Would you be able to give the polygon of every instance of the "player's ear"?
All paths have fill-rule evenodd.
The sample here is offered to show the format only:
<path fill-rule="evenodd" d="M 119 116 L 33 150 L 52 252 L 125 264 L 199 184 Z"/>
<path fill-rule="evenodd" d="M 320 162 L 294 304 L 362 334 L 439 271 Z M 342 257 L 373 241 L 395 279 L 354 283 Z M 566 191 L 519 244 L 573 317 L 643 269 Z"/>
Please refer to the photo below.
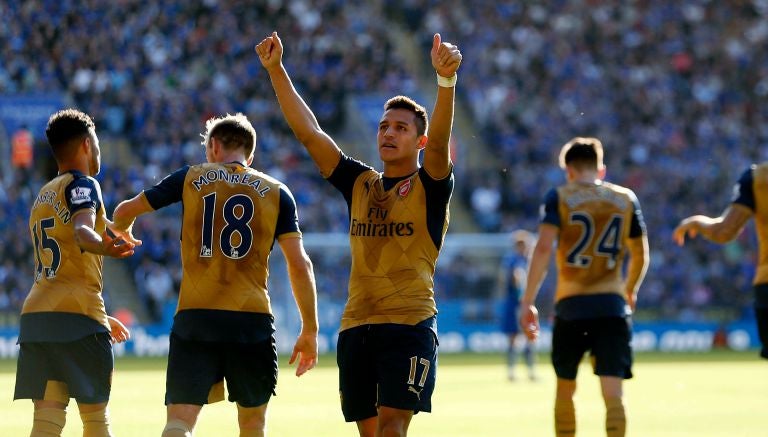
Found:
<path fill-rule="evenodd" d="M 252 162 L 253 162 L 254 156 L 252 153 L 247 159 L 247 163 L 246 161 L 247 166 L 251 166 Z"/>
<path fill-rule="evenodd" d="M 419 139 L 417 146 L 418 149 L 423 149 L 426 145 L 428 138 L 426 135 L 422 135 Z"/>
<path fill-rule="evenodd" d="M 220 152 L 222 147 L 221 143 L 217 138 L 213 137 L 210 138 L 211 151 L 211 155 L 215 158 Z"/>
<path fill-rule="evenodd" d="M 83 155 L 87 156 L 91 153 L 92 149 L 92 143 L 91 137 L 87 135 L 83 140 L 80 145 L 81 150 L 83 154 Z"/>
<path fill-rule="evenodd" d="M 602 166 L 602 167 L 598 169 L 598 178 L 602 180 L 603 179 L 605 179 L 607 167 L 606 166 Z"/>
<path fill-rule="evenodd" d="M 566 175 L 568 181 L 574 180 L 577 176 L 577 170 L 571 165 L 566 165 L 565 168 Z"/>

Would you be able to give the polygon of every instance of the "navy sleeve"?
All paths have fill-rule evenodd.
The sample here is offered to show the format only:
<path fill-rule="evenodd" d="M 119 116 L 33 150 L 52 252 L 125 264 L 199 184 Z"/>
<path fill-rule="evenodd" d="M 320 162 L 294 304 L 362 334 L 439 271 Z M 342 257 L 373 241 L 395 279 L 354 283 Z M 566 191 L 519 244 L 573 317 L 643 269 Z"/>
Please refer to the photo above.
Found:
<path fill-rule="evenodd" d="M 643 216 L 638 199 L 632 194 L 633 214 L 630 225 L 629 234 L 629 238 L 637 238 L 642 236 L 646 234 L 646 227 Z"/>
<path fill-rule="evenodd" d="M 447 206 L 450 200 L 455 183 L 453 169 L 448 176 L 439 180 L 432 179 L 423 167 L 419 169 L 419 178 L 425 189 L 426 203 L 426 213 L 427 227 L 431 238 L 436 247 L 440 249 L 442 241 L 442 233 L 445 222 L 448 209 Z"/>
<path fill-rule="evenodd" d="M 72 214 L 83 209 L 92 209 L 97 212 L 101 207 L 102 201 L 97 181 L 91 177 L 83 176 L 76 176 L 74 180 L 66 187 L 65 196 L 68 208 Z"/>
<path fill-rule="evenodd" d="M 187 165 L 166 176 L 163 180 L 154 186 L 144 191 L 144 193 L 151 207 L 156 210 L 177 202 L 182 201 L 183 186 L 187 173 L 190 167 Z"/>
<path fill-rule="evenodd" d="M 559 212 L 559 198 L 557 189 L 553 188 L 545 195 L 544 203 L 542 204 L 540 213 L 541 217 L 541 223 L 547 223 L 559 227 L 561 227 Z"/>
<path fill-rule="evenodd" d="M 428 207 L 435 203 L 437 203 L 443 206 L 449 201 L 455 184 L 454 174 L 452 168 L 449 175 L 444 178 L 437 180 L 433 179 L 423 168 L 419 168 L 419 177 L 426 190 Z"/>
<path fill-rule="evenodd" d="M 756 167 L 753 165 L 743 173 L 733 188 L 733 194 L 732 203 L 744 205 L 753 211 L 756 209 L 753 185 L 753 171 Z"/>
<path fill-rule="evenodd" d="M 338 164 L 332 173 L 327 179 L 334 187 L 342 193 L 348 205 L 350 205 L 355 181 L 362 173 L 374 169 L 363 162 L 351 158 L 342 153 Z"/>
<path fill-rule="evenodd" d="M 297 209 L 294 197 L 290 191 L 286 186 L 280 186 L 280 201 L 278 217 L 275 233 L 275 238 L 285 233 L 300 232 L 298 220 Z"/>

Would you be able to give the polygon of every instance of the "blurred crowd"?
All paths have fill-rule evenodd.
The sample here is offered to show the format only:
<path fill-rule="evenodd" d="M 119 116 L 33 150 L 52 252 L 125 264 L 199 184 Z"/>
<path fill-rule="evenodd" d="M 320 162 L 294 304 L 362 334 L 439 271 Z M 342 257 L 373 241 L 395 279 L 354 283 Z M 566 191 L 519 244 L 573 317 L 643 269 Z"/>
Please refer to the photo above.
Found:
<path fill-rule="evenodd" d="M 697 212 L 717 216 L 728 205 L 734 183 L 750 163 L 768 159 L 768 2 L 762 0 L 722 2 L 700 0 L 609 2 L 592 1 L 514 2 L 423 1 L 402 1 L 413 6 L 408 13 L 411 29 L 449 30 L 471 62 L 463 67 L 460 88 L 496 161 L 474 171 L 460 187 L 460 194 L 471 206 L 479 225 L 488 232 L 507 232 L 518 228 L 537 229 L 538 207 L 547 188 L 563 182 L 563 174 L 556 164 L 558 149 L 573 136 L 599 136 L 606 150 L 607 179 L 631 187 L 641 201 L 650 237 L 652 265 L 639 299 L 639 310 L 669 318 L 696 320 L 706 316 L 708 309 L 730 307 L 749 313 L 756 247 L 750 231 L 724 249 L 698 241 L 682 249 L 673 244 L 670 233 L 680 219 Z"/>
<path fill-rule="evenodd" d="M 344 201 L 320 176 L 286 126 L 252 46 L 273 30 L 279 31 L 286 48 L 285 63 L 324 128 L 334 134 L 346 127 L 345 98 L 356 93 L 396 93 L 413 86 L 413 73 L 389 33 L 409 31 L 424 52 L 436 31 L 459 45 L 464 57 L 459 83 L 460 103 L 470 109 L 475 127 L 494 159 L 475 168 L 463 168 L 455 191 L 467 204 L 483 232 L 507 232 L 520 228 L 536 231 L 539 204 L 547 188 L 564 181 L 555 159 L 560 146 L 573 136 L 598 136 L 605 146 L 609 180 L 634 189 L 643 207 L 652 247 L 652 265 L 638 305 L 649 316 L 692 321 L 711 316 L 708 309 L 721 308 L 739 313 L 750 306 L 755 245 L 750 231 L 723 249 L 697 241 L 682 250 L 673 244 L 670 232 L 680 219 L 693 213 L 719 214 L 728 204 L 732 184 L 751 162 L 767 159 L 768 31 L 768 0 L 718 2 L 702 0 L 610 2 L 586 1 L 519 2 L 511 1 L 408 0 L 365 2 L 325 0 L 247 2 L 207 0 L 188 2 L 9 0 L 0 5 L 5 25 L 0 27 L 0 94 L 63 92 L 72 97 L 72 104 L 95 117 L 103 148 L 111 141 L 128 143 L 132 162 L 104 166 L 100 175 L 107 211 L 182 165 L 204 160 L 199 134 L 209 116 L 239 111 L 249 115 L 259 135 L 255 165 L 287 183 L 297 200 L 304 232 L 345 232 L 346 216 Z M 17 308 L 28 290 L 33 258 L 25 230 L 30 201 L 48 174 L 20 172 L 4 181 L 0 191 L 0 229 L 4 239 L 0 261 L 0 308 Z M 136 233 L 145 245 L 131 261 L 137 288 L 152 314 L 159 318 L 157 303 L 174 297 L 181 272 L 178 259 L 178 209 L 169 208 L 163 213 L 139 220 Z M 344 275 L 335 280 L 318 282 L 319 291 L 330 298 L 344 298 Z M 349 264 L 324 266 L 323 256 L 315 256 L 316 271 L 344 272 Z M 464 280 L 462 288 L 482 286 L 478 284 Z M 444 283 L 449 298 L 456 287 Z"/>

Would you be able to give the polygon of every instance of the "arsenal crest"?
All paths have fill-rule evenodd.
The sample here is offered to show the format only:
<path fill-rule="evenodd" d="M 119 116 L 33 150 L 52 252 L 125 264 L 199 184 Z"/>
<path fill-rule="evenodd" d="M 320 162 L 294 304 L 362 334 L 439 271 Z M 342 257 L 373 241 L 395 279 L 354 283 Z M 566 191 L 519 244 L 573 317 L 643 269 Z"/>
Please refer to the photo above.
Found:
<path fill-rule="evenodd" d="M 408 179 L 401 184 L 398 190 L 398 194 L 402 197 L 403 197 L 407 196 L 410 191 L 411 187 L 411 179 Z"/>

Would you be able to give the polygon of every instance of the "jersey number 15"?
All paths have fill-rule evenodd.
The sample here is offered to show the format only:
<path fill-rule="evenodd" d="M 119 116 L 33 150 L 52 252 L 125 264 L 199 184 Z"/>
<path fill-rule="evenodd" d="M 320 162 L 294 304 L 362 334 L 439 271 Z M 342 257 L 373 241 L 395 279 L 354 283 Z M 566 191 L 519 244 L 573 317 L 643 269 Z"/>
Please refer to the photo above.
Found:
<path fill-rule="evenodd" d="M 54 278 L 61 263 L 61 253 L 59 244 L 55 239 L 48 236 L 47 230 L 55 227 L 55 220 L 52 216 L 41 220 L 33 225 L 32 234 L 33 232 L 35 260 L 35 282 L 38 282 L 43 276 L 48 279 Z M 47 266 L 43 266 L 42 255 L 46 249 L 51 252 L 51 263 Z"/>

